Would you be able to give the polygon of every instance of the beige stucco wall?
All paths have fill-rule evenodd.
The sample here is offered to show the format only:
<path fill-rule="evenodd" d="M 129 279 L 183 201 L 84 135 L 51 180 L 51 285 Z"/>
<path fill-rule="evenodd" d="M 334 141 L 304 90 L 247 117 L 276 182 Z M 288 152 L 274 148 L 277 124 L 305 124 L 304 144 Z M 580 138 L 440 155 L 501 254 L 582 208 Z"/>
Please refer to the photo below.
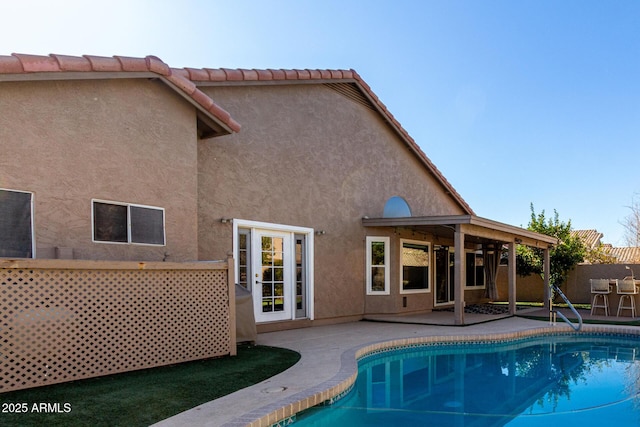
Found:
<path fill-rule="evenodd" d="M 590 283 L 588 279 L 622 279 L 627 276 L 631 276 L 631 272 L 625 268 L 625 264 L 579 264 L 568 276 L 567 282 L 564 286 L 567 295 L 572 302 L 581 303 L 591 303 Z M 635 278 L 640 272 L 640 265 L 627 264 L 633 270 Z M 614 294 L 610 300 L 617 305 L 617 298 Z M 612 292 L 615 294 L 615 287 Z"/>
<path fill-rule="evenodd" d="M 516 278 L 516 300 L 522 302 L 542 302 L 544 299 L 543 279 L 538 275 L 534 275 L 524 277 L 517 275 Z M 508 276 L 508 267 L 505 265 L 499 265 L 496 282 L 498 290 L 499 301 L 508 301 L 509 297 Z"/>
<path fill-rule="evenodd" d="M 632 274 L 625 268 L 625 264 L 579 264 L 568 274 L 567 281 L 562 286 L 562 290 L 572 303 L 581 304 L 587 304 L 591 303 L 590 283 L 588 279 L 598 279 L 602 278 L 611 279 L 621 279 Z M 544 283 L 542 279 L 539 275 L 533 275 L 525 277 L 516 276 L 517 292 L 517 301 L 526 302 L 542 302 L 544 298 Z M 507 266 L 500 266 L 497 281 L 500 299 L 504 301 L 508 300 L 508 287 Z M 640 265 L 636 265 L 628 264 L 635 274 L 640 274 Z M 612 294 L 612 304 L 617 304 L 617 297 Z M 615 294 L 615 288 L 612 293 Z"/>
<path fill-rule="evenodd" d="M 350 100 L 323 85 L 273 85 L 234 87 L 200 87 L 244 126 L 240 133 L 199 143 L 199 254 L 201 258 L 222 258 L 232 249 L 232 225 L 219 222 L 223 217 L 308 227 L 327 232 L 315 238 L 315 316 L 318 321 L 358 316 L 366 312 L 398 312 L 432 307 L 433 295 L 409 296 L 408 307 L 401 307 L 397 270 L 391 270 L 391 296 L 365 296 L 365 235 L 392 235 L 391 255 L 397 265 L 399 240 L 392 229 L 368 230 L 361 225 L 362 216 L 381 217 L 385 203 L 390 197 L 398 195 L 405 198 L 415 215 L 462 214 L 462 210 L 442 189 L 424 167 L 374 111 Z"/>
<path fill-rule="evenodd" d="M 55 247 L 72 248 L 75 258 L 110 260 L 162 260 L 167 253 L 169 261 L 197 260 L 197 146 L 195 109 L 158 81 L 113 79 L 107 80 L 12 82 L 0 82 L 0 188 L 34 192 L 36 256 L 40 258 L 55 257 Z M 92 243 L 91 202 L 93 198 L 165 208 L 166 234 L 166 247 L 119 244 Z"/>

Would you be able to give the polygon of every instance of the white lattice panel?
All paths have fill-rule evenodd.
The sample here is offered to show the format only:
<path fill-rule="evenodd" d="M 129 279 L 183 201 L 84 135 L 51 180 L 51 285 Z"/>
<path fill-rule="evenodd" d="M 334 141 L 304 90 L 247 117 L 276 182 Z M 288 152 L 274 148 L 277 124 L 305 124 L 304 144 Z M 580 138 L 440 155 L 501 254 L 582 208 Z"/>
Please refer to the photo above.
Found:
<path fill-rule="evenodd" d="M 0 272 L 0 392 L 32 387 L 230 354 L 231 350 L 227 270 L 86 270 L 22 269 L 2 268 Z"/>

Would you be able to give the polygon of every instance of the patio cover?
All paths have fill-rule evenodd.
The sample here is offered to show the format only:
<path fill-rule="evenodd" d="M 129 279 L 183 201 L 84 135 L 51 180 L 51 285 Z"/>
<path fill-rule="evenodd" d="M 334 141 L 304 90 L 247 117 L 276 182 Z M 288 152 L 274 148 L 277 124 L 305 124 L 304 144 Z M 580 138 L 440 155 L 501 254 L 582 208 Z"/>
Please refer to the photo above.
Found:
<path fill-rule="evenodd" d="M 374 218 L 363 217 L 362 222 L 364 227 L 387 227 L 402 228 L 422 232 L 453 240 L 455 249 L 454 306 L 455 325 L 464 325 L 464 293 L 466 276 L 464 269 L 465 245 L 484 245 L 501 243 L 508 245 L 509 313 L 516 314 L 516 243 L 544 250 L 544 258 L 545 306 L 549 302 L 549 280 L 550 262 L 549 249 L 557 243 L 557 238 L 473 215 L 448 215 L 444 216 Z"/>

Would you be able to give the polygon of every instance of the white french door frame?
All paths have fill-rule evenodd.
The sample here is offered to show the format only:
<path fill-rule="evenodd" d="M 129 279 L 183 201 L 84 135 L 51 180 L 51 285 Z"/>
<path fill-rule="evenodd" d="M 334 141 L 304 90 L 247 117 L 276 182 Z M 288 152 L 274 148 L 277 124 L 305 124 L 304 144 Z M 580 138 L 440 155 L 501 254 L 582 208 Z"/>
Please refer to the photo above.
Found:
<path fill-rule="evenodd" d="M 434 307 L 449 306 L 455 302 L 453 279 L 451 275 L 451 269 L 450 265 L 451 259 L 454 253 L 451 249 L 454 247 L 450 246 L 447 246 L 447 256 L 445 272 L 438 271 L 437 255 L 437 251 L 443 249 L 439 248 L 437 250 L 435 244 L 432 251 L 433 253 L 432 257 L 433 263 L 433 289 Z M 438 302 L 439 283 L 438 282 L 438 274 L 445 274 L 447 282 L 445 285 L 446 293 L 448 301 Z"/>
<path fill-rule="evenodd" d="M 288 246 L 295 249 L 295 235 L 305 235 L 305 249 L 303 252 L 306 265 L 305 271 L 306 289 L 306 319 L 314 320 L 314 229 L 305 227 L 294 226 L 239 219 L 234 218 L 232 221 L 233 227 L 233 246 L 235 277 L 238 277 L 239 272 L 238 257 L 238 228 L 247 228 L 251 230 L 252 239 L 256 232 L 262 233 L 265 232 L 286 233 L 289 239 Z M 288 318 L 283 320 L 296 320 L 296 283 L 294 274 L 295 270 L 295 256 L 290 256 L 292 264 L 290 270 L 292 273 L 289 282 L 292 287 L 284 292 L 292 296 L 287 303 L 291 305 L 285 310 L 290 314 Z M 251 280 L 255 285 L 255 272 L 252 272 Z M 259 317 L 260 313 L 254 313 L 256 316 L 256 322 L 260 323 Z M 254 253 L 259 253 L 258 248 L 252 248 Z"/>

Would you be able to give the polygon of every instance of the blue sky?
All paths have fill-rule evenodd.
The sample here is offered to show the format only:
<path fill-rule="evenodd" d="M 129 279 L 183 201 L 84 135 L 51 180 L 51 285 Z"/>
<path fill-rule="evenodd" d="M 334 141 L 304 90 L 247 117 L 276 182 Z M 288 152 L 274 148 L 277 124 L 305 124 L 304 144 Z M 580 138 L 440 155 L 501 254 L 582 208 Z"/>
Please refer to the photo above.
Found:
<path fill-rule="evenodd" d="M 0 54 L 14 53 L 125 56 L 155 55 L 173 67 L 288 68 L 355 69 L 479 216 L 526 227 L 530 216 L 530 204 L 552 216 L 554 208 L 577 229 L 594 228 L 604 233 L 606 242 L 624 246 L 622 222 L 640 189 L 640 1 L 504 0 L 442 0 L 339 0 L 119 1 L 25 1 L 0 3 Z"/>

